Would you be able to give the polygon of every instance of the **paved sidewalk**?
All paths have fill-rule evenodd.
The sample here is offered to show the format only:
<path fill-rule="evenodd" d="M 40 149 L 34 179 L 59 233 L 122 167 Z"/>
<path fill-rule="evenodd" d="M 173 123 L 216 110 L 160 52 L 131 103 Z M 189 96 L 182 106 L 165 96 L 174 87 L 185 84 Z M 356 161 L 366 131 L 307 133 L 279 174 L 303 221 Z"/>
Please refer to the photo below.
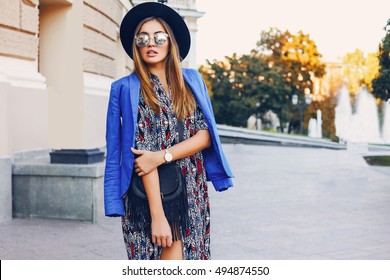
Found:
<path fill-rule="evenodd" d="M 223 145 L 235 175 L 235 187 L 223 193 L 216 193 L 211 186 L 212 226 L 212 259 L 390 259 L 390 167 L 369 167 L 359 155 L 344 150 L 340 151 L 321 149 L 274 147 L 269 146 Z M 119 218 L 106 218 L 95 224 L 82 222 L 38 219 L 14 219 L 10 222 L 0 224 L 0 259 L 127 259 L 123 243 Z"/>

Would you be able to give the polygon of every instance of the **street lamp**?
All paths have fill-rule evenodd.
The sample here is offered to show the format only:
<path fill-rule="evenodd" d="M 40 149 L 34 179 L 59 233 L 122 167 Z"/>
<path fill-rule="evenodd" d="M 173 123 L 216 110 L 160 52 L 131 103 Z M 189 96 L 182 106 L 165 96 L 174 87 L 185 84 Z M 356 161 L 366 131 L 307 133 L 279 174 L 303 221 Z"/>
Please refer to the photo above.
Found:
<path fill-rule="evenodd" d="M 297 94 L 294 94 L 292 97 L 292 104 L 295 105 L 299 105 L 299 118 L 300 122 L 299 127 L 299 134 L 303 134 L 303 125 L 302 127 L 303 119 L 303 111 L 307 106 L 311 104 L 312 99 L 309 93 L 304 96 L 304 101 L 300 100 Z"/>
<path fill-rule="evenodd" d="M 256 105 L 256 128 L 257 130 L 261 130 L 261 126 L 262 126 L 261 122 L 259 108 L 260 110 L 260 102 L 257 102 Z"/>

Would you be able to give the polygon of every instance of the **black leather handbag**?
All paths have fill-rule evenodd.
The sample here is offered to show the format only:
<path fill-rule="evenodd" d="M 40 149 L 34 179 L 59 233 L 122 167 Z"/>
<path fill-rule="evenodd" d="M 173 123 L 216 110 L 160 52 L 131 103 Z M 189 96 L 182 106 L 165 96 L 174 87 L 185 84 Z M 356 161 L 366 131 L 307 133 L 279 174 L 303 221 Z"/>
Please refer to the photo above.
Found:
<path fill-rule="evenodd" d="M 185 185 L 185 179 L 182 172 L 180 168 L 176 162 L 160 165 L 158 168 L 159 179 L 160 185 L 160 191 L 161 197 L 163 202 L 171 201 L 177 198 L 183 190 Z M 134 171 L 133 173 L 130 187 L 132 188 L 134 194 L 141 199 L 147 200 L 146 194 L 142 180 Z"/>
<path fill-rule="evenodd" d="M 158 171 L 160 187 L 160 191 L 164 213 L 171 228 L 173 241 L 181 239 L 180 230 L 181 228 L 183 234 L 187 227 L 188 213 L 188 205 L 186 191 L 186 180 L 180 167 L 177 161 L 158 166 Z M 136 228 L 141 229 L 150 226 L 151 222 L 150 212 L 146 192 L 141 178 L 134 170 L 130 184 L 130 195 L 128 199 L 128 203 L 130 207 L 131 213 L 132 223 Z M 183 130 L 183 123 L 178 121 L 179 143 L 184 139 Z"/>

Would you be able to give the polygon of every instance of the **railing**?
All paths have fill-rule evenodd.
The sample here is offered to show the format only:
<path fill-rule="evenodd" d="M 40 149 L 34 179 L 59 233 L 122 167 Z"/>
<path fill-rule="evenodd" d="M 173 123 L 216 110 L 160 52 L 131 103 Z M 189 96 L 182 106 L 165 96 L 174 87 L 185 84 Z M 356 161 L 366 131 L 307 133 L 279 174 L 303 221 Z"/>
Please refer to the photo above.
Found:
<path fill-rule="evenodd" d="M 334 149 L 339 150 L 346 149 L 346 143 L 341 143 L 331 142 L 330 140 L 324 139 L 318 139 L 295 135 L 286 134 L 278 133 L 274 133 L 262 131 L 251 130 L 243 128 L 234 127 L 223 125 L 217 125 L 218 130 L 222 143 L 233 143 L 265 145 L 299 147 L 322 148 Z"/>

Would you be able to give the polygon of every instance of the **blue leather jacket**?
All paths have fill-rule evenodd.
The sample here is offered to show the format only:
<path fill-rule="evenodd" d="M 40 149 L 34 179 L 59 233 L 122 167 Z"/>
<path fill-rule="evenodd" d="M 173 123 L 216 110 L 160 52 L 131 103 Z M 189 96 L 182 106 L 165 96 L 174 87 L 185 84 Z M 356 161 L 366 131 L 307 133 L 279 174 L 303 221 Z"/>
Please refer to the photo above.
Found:
<path fill-rule="evenodd" d="M 106 138 L 107 146 L 107 152 L 104 182 L 104 192 L 105 216 L 119 216 L 124 215 L 124 206 L 122 201 L 122 197 L 128 190 L 133 169 L 134 155 L 129 148 L 134 147 L 135 141 L 135 126 L 137 121 L 138 107 L 140 88 L 140 79 L 133 73 L 114 82 L 111 87 L 107 116 Z M 209 128 L 212 143 L 208 149 L 202 150 L 207 178 L 207 180 L 212 182 L 216 191 L 223 191 L 233 186 L 232 181 L 233 176 L 222 149 L 208 92 L 204 82 L 198 71 L 193 69 L 183 69 L 183 77 L 190 87 L 204 115 Z"/>

